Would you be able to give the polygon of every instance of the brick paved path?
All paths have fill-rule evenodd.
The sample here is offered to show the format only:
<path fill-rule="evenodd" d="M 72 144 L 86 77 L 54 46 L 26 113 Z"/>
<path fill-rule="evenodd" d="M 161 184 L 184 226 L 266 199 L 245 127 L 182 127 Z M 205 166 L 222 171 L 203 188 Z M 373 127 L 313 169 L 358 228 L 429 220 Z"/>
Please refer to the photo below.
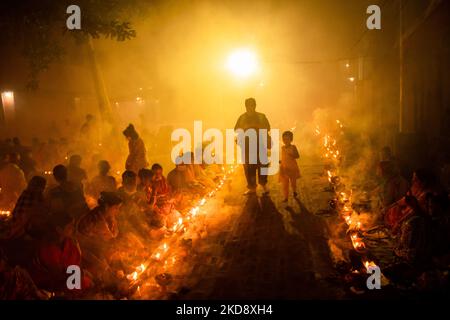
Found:
<path fill-rule="evenodd" d="M 254 196 L 248 197 L 242 195 L 245 184 L 239 172 L 232 184 L 230 194 L 224 199 L 224 207 L 228 207 L 228 218 L 216 231 L 210 231 L 204 245 L 194 260 L 191 273 L 184 282 L 187 292 L 179 297 L 183 299 L 265 299 L 273 298 L 292 299 L 334 299 L 342 297 L 343 290 L 330 285 L 324 278 L 334 273 L 327 240 L 327 230 L 325 222 L 320 218 L 315 216 L 307 209 L 316 210 L 319 194 L 313 180 L 318 176 L 317 169 L 306 167 L 302 169 L 304 178 L 300 185 L 300 201 L 290 200 L 288 205 L 282 204 L 279 186 L 274 176 L 270 182 L 271 192 L 269 197 Z"/>

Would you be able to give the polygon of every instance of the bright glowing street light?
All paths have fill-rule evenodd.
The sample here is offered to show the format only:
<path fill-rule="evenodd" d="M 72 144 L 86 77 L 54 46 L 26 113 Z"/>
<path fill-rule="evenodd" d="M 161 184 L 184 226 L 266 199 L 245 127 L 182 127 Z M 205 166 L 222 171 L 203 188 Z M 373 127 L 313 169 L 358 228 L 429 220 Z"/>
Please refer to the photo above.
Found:
<path fill-rule="evenodd" d="M 1 101 L 2 105 L 0 105 L 0 114 L 2 111 L 4 119 L 5 123 L 8 123 L 14 119 L 15 111 L 15 105 L 14 92 L 12 91 L 3 91 L 5 92 L 1 92 Z"/>
<path fill-rule="evenodd" d="M 226 65 L 228 70 L 234 75 L 240 78 L 246 78 L 256 73 L 259 67 L 257 57 L 255 53 L 249 50 L 245 49 L 239 49 L 232 52 L 228 57 Z"/>

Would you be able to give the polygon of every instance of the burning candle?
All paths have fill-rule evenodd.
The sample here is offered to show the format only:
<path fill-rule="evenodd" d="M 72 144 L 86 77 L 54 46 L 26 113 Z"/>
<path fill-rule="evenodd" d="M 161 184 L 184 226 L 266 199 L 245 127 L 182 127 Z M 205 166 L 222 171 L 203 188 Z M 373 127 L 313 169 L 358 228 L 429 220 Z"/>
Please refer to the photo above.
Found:
<path fill-rule="evenodd" d="M 192 216 L 194 216 L 198 213 L 199 209 L 199 207 L 196 207 L 192 208 L 190 212 Z"/>
<path fill-rule="evenodd" d="M 365 267 L 368 271 L 369 267 L 374 267 L 378 266 L 374 263 L 376 262 L 370 261 L 365 261 L 364 264 Z"/>
<path fill-rule="evenodd" d="M 11 211 L 7 210 L 1 210 L 0 212 L 0 216 L 8 218 L 11 216 Z"/>
<path fill-rule="evenodd" d="M 350 216 L 346 216 L 345 219 L 346 223 L 349 225 L 353 224 L 352 223 L 352 220 Z"/>
<path fill-rule="evenodd" d="M 357 250 L 361 250 L 365 249 L 365 245 L 364 242 L 360 241 L 355 241 L 353 244 L 355 249 Z"/>

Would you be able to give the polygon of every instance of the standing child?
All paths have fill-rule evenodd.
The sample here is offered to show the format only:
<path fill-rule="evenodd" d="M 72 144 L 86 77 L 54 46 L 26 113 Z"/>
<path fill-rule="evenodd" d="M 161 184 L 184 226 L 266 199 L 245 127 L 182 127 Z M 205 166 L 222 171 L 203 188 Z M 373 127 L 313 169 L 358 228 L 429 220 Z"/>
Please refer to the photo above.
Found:
<path fill-rule="evenodd" d="M 298 165 L 296 159 L 300 158 L 299 157 L 299 153 L 295 145 L 292 144 L 293 138 L 293 133 L 290 131 L 285 131 L 282 135 L 283 144 L 282 148 L 280 166 L 280 170 L 279 179 L 282 184 L 283 193 L 284 197 L 284 202 L 288 202 L 289 190 L 289 182 L 293 190 L 294 198 L 297 198 L 297 194 L 296 183 L 297 179 L 300 178 L 300 173 Z"/>

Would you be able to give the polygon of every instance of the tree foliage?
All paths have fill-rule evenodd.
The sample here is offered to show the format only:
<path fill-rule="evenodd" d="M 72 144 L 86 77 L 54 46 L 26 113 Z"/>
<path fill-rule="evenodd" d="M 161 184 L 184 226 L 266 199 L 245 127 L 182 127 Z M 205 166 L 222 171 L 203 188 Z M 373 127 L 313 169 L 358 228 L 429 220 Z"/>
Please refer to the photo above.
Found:
<path fill-rule="evenodd" d="M 137 0 L 79 0 L 75 1 L 65 0 L 0 0 L 0 27 L 3 46 L 12 45 L 21 49 L 29 64 L 29 81 L 27 87 L 36 89 L 38 85 L 38 77 L 41 72 L 49 68 L 51 63 L 61 58 L 65 52 L 64 48 L 68 38 L 74 38 L 79 44 L 91 37 L 95 39 L 103 37 L 123 42 L 136 36 L 136 32 L 133 28 L 129 18 L 135 12 L 141 3 Z M 66 10 L 70 4 L 77 4 L 81 9 L 81 30 L 68 30 L 66 26 L 67 15 Z"/>

